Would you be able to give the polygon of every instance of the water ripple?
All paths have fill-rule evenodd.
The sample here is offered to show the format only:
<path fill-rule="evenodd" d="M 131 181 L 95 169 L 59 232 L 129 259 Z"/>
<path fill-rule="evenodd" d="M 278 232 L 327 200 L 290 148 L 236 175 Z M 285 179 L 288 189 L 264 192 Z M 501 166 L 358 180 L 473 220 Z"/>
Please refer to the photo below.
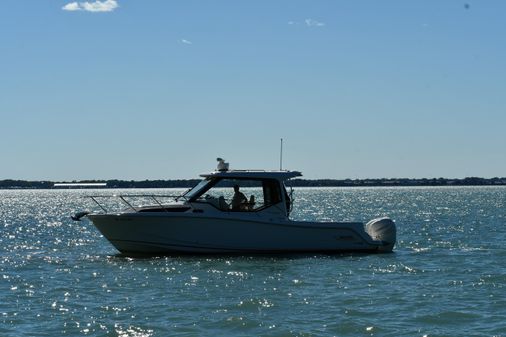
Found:
<path fill-rule="evenodd" d="M 506 283 L 505 249 L 506 229 L 506 188 L 304 188 L 296 190 L 294 218 L 301 220 L 366 220 L 388 214 L 397 221 L 399 240 L 394 253 L 377 255 L 354 254 L 253 257 L 249 256 L 178 256 L 141 259 L 121 256 L 88 222 L 72 222 L 68 215 L 89 207 L 81 197 L 91 191 L 56 190 L 52 191 L 0 191 L 0 335 L 9 337 L 23 334 L 33 336 L 193 336 L 197 335 L 270 336 L 425 336 L 447 335 L 506 336 L 506 301 L 503 294 Z"/>

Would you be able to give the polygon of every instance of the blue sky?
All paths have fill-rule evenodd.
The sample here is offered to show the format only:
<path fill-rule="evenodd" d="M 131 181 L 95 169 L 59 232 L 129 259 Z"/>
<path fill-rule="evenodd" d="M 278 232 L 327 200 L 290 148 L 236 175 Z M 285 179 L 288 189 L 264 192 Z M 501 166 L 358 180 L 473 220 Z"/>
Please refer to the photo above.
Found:
<path fill-rule="evenodd" d="M 341 1 L 337 0 L 285 1 L 196 1 L 140 0 L 68 1 L 3 0 L 0 15 L 0 179 L 161 179 L 192 178 L 215 167 L 215 157 L 222 156 L 235 168 L 279 168 L 279 138 L 284 138 L 284 168 L 303 171 L 305 178 L 345 178 L 506 176 L 506 19 L 506 1 Z"/>

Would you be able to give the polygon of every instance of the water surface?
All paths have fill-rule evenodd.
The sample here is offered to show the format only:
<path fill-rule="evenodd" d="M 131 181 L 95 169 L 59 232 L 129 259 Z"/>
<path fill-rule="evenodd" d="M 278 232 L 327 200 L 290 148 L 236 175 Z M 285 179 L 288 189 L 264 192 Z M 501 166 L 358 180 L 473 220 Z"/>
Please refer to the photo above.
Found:
<path fill-rule="evenodd" d="M 182 190 L 62 190 L 0 191 L 0 336 L 205 336 L 209 335 L 256 336 L 506 336 L 506 248 L 506 187 L 445 187 L 441 188 L 296 188 L 293 218 L 298 220 L 353 221 L 388 215 L 396 221 L 398 228 L 398 242 L 392 254 L 367 255 L 362 254 L 261 256 L 176 256 L 138 259 L 121 256 L 88 221 L 72 222 L 69 214 L 94 206 L 81 197 L 90 194 L 136 193 L 173 194 Z"/>

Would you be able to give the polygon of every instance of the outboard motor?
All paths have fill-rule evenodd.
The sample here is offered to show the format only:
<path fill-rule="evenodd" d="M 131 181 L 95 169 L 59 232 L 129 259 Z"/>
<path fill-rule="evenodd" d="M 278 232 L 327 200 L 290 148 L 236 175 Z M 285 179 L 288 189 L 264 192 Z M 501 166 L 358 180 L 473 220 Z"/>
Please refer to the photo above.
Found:
<path fill-rule="evenodd" d="M 391 252 L 396 242 L 396 228 L 395 224 L 391 219 L 387 217 L 382 218 L 374 219 L 365 224 L 365 231 L 370 235 L 373 240 L 382 241 L 384 245 L 379 248 L 379 251 L 387 252 Z"/>

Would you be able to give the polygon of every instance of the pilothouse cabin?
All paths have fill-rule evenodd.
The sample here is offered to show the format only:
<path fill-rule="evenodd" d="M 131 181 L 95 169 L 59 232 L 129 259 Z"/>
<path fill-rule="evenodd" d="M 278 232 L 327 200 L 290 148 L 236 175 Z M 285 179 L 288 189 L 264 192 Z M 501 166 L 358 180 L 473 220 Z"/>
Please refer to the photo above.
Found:
<path fill-rule="evenodd" d="M 266 211 L 287 217 L 291 208 L 291 200 L 284 184 L 284 180 L 303 175 L 299 172 L 293 171 L 264 171 L 236 170 L 230 171 L 217 171 L 210 173 L 200 175 L 205 179 L 183 196 L 196 208 L 209 205 L 218 210 L 224 212 L 259 212 Z"/>

